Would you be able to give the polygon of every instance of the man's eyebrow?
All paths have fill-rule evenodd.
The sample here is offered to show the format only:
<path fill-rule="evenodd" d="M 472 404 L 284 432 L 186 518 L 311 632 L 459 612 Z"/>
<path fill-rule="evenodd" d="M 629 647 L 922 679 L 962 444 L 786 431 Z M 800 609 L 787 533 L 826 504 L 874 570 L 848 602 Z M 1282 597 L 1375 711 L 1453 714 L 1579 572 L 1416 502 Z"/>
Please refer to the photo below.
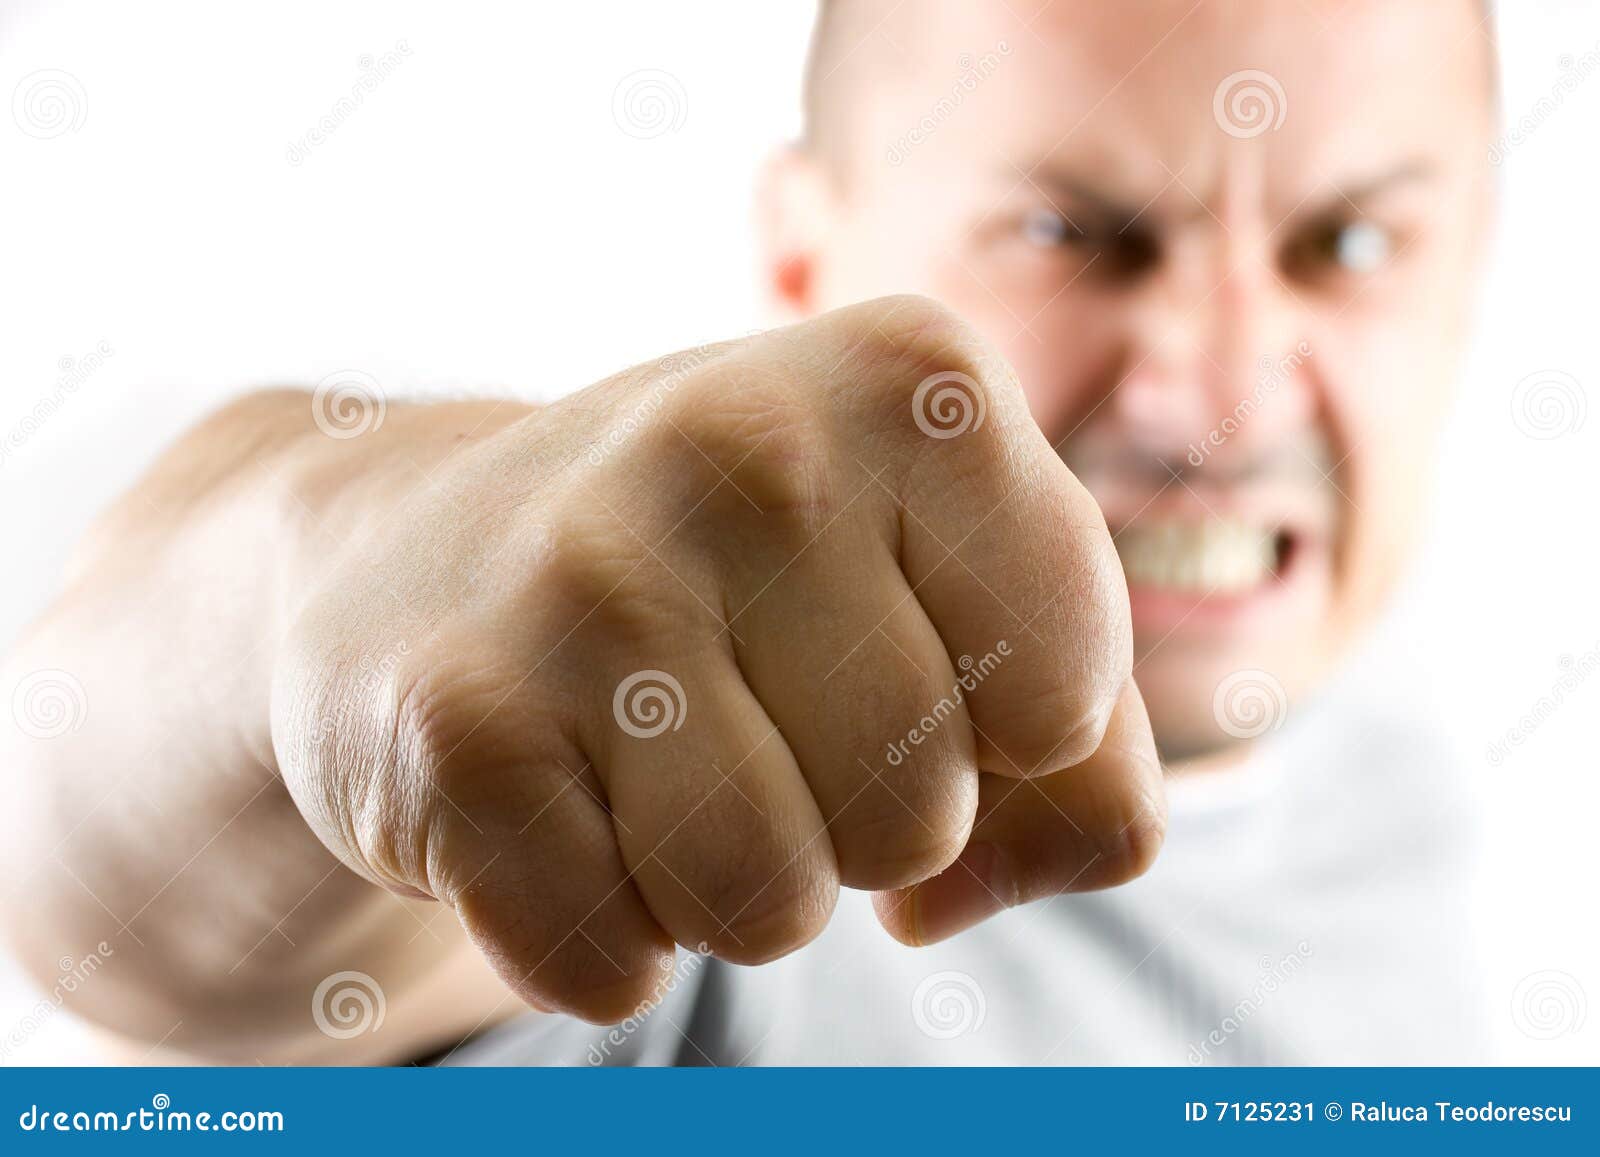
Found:
<path fill-rule="evenodd" d="M 1437 174 L 1437 167 L 1428 159 L 1414 158 L 1403 162 L 1379 173 L 1342 184 L 1331 182 L 1325 183 L 1326 197 L 1315 199 L 1318 211 L 1337 210 L 1341 205 L 1350 204 L 1358 207 L 1364 202 L 1373 200 L 1400 187 L 1431 181 Z M 1314 199 L 1308 197 L 1305 204 L 1311 206 Z"/>
<path fill-rule="evenodd" d="M 1029 173 L 1026 180 L 1053 202 L 1071 202 L 1056 207 L 1094 214 L 1104 221 L 1129 222 L 1143 215 L 1164 189 L 1157 192 L 1154 197 L 1139 198 L 1102 187 L 1092 180 L 1065 169 L 1047 169 L 1040 167 Z M 1412 158 L 1369 176 L 1362 176 L 1344 183 L 1326 182 L 1305 199 L 1291 216 L 1296 218 L 1336 212 L 1349 204 L 1357 207 L 1404 186 L 1429 182 L 1437 176 L 1437 166 L 1427 158 Z"/>
<path fill-rule="evenodd" d="M 1070 202 L 1072 208 L 1112 221 L 1127 221 L 1139 215 L 1144 201 L 1099 187 L 1090 180 L 1067 170 L 1038 168 L 1029 172 L 1026 183 L 1031 184 L 1053 202 Z M 1057 204 L 1058 208 L 1066 212 L 1069 206 Z"/>

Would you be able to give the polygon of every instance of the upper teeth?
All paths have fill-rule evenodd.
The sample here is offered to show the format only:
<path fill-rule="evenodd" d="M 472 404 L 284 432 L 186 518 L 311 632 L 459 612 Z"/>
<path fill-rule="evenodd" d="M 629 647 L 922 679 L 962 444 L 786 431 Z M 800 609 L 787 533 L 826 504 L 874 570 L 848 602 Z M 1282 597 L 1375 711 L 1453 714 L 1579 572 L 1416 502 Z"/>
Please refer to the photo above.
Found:
<path fill-rule="evenodd" d="M 1257 586 L 1271 574 L 1276 560 L 1276 534 L 1271 529 L 1213 519 L 1202 523 L 1186 522 L 1146 523 L 1125 527 L 1115 538 L 1129 583 L 1208 592 L 1235 592 Z"/>

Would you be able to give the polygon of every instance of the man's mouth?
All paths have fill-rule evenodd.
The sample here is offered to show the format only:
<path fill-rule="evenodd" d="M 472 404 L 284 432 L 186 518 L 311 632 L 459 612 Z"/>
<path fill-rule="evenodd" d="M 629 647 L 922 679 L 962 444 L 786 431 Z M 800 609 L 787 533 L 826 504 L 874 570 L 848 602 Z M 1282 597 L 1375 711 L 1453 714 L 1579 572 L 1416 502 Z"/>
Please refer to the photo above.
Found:
<path fill-rule="evenodd" d="M 1196 596 L 1232 596 L 1254 590 L 1281 574 L 1291 550 L 1292 538 L 1286 531 L 1270 526 L 1215 517 L 1201 521 L 1146 519 L 1122 528 L 1114 537 L 1129 585 Z"/>

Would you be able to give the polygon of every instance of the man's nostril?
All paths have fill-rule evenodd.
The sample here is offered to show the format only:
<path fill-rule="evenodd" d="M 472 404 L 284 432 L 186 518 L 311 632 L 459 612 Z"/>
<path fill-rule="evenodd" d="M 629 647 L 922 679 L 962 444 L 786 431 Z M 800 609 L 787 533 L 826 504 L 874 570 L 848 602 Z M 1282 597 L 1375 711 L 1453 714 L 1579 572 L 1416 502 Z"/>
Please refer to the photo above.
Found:
<path fill-rule="evenodd" d="M 1281 576 L 1286 568 L 1289 561 L 1293 555 L 1295 547 L 1295 536 L 1289 530 L 1280 529 L 1274 537 L 1274 573 Z"/>

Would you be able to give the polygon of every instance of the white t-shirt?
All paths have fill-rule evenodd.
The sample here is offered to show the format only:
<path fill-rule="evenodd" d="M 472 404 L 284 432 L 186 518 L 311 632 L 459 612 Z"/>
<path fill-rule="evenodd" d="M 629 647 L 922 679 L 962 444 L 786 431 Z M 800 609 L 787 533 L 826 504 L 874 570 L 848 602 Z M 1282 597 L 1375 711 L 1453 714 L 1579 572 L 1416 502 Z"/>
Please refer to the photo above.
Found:
<path fill-rule="evenodd" d="M 814 944 L 776 963 L 748 969 L 698 957 L 681 957 L 671 990 L 658 1006 L 614 1029 L 596 1028 L 566 1018 L 529 1015 L 457 1048 L 446 1063 L 471 1064 L 1471 1064 L 1487 1057 L 1488 1032 L 1469 917 L 1476 827 L 1469 788 L 1455 760 L 1410 720 L 1394 720 L 1328 696 L 1264 738 L 1238 770 L 1172 778 L 1168 842 L 1152 871 L 1127 887 L 1025 905 L 935 947 L 901 947 L 878 927 L 865 894 L 845 892 L 833 921 Z"/>

